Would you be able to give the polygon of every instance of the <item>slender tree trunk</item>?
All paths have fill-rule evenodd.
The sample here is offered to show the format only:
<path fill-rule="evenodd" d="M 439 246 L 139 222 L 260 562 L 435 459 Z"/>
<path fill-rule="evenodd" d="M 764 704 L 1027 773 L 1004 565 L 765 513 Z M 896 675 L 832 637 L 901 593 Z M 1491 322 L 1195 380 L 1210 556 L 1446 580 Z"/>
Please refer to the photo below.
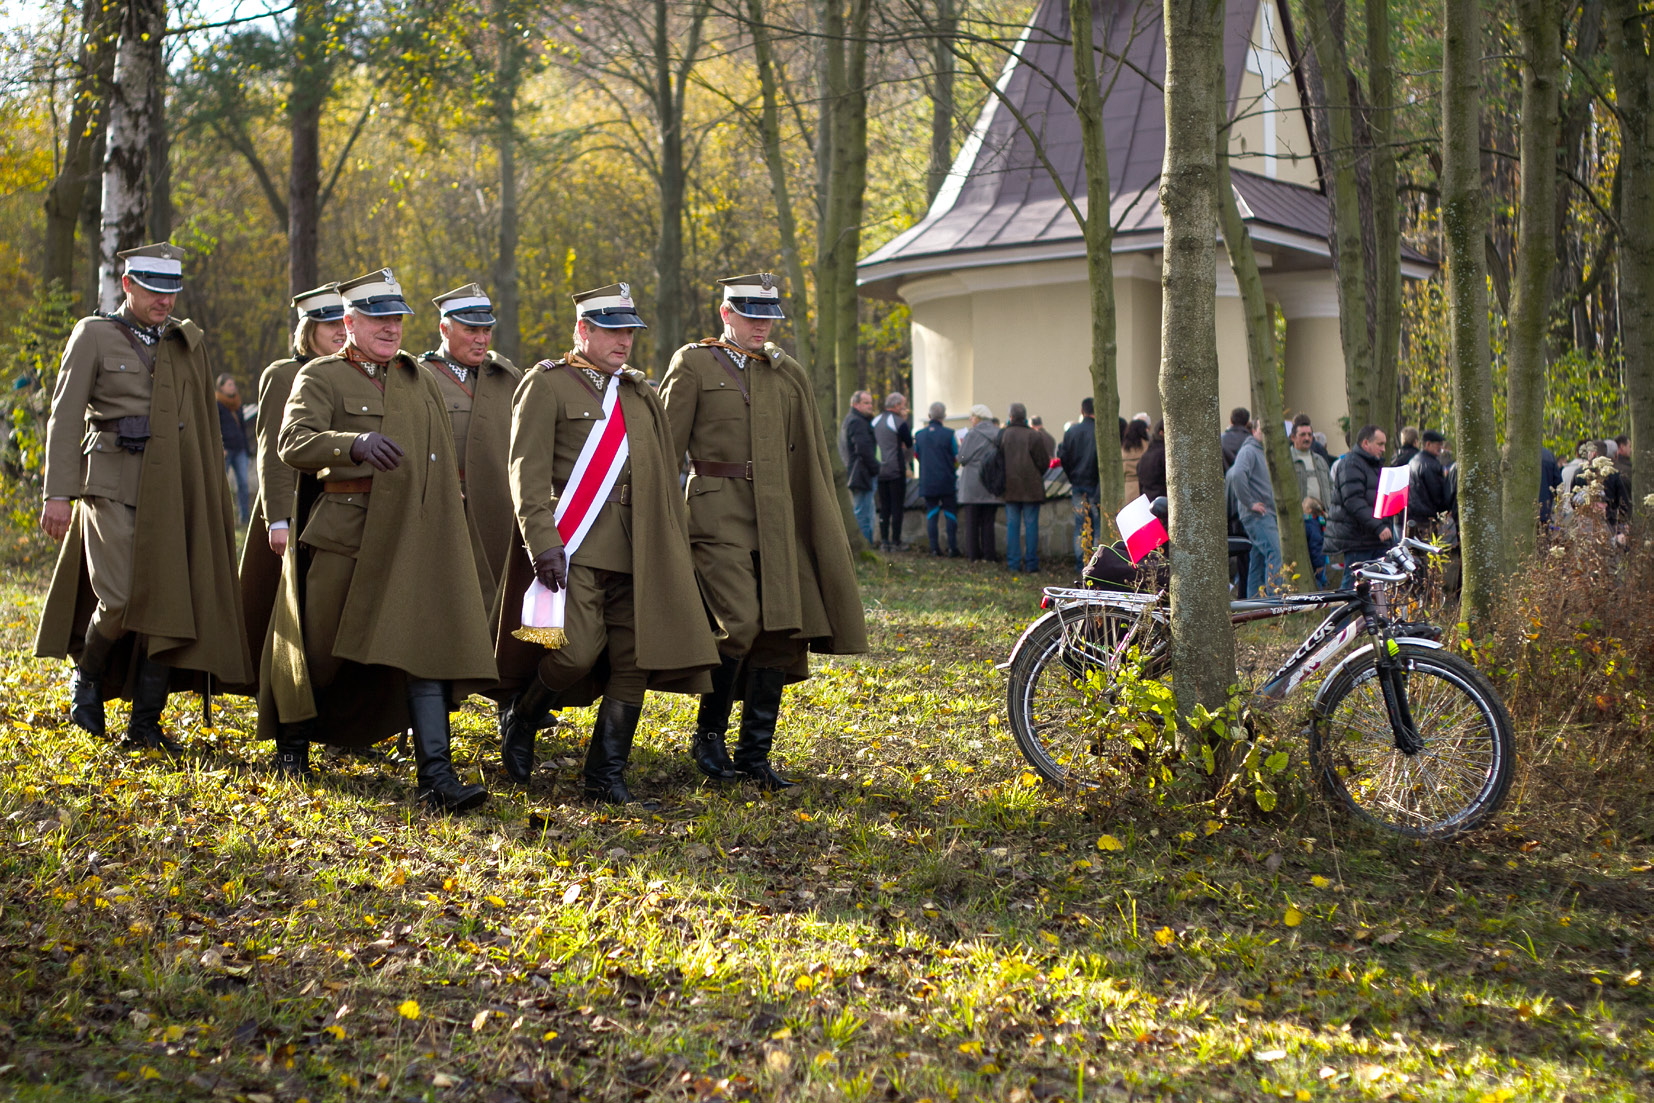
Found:
<path fill-rule="evenodd" d="M 846 65 L 846 94 L 840 102 L 842 116 L 835 128 L 835 172 L 840 180 L 838 230 L 835 245 L 835 351 L 836 387 L 833 422 L 848 413 L 850 400 L 860 381 L 859 300 L 856 277 L 866 186 L 867 160 L 867 58 L 872 0 L 850 0 Z"/>
<path fill-rule="evenodd" d="M 1634 472 L 1640 472 L 1641 482 L 1633 488 L 1635 496 L 1647 496 L 1654 466 L 1654 64 L 1649 55 L 1647 20 L 1636 0 L 1610 0 L 1607 17 L 1610 54 L 1613 62 L 1617 106 L 1621 127 L 1620 196 L 1621 250 L 1619 269 L 1620 329 L 1628 403 L 1630 409 Z M 1646 534 L 1651 510 L 1634 500 L 1633 512 L 1638 540 Z"/>
<path fill-rule="evenodd" d="M 150 204 L 148 238 L 156 242 L 170 239 L 173 225 L 173 210 L 170 167 L 170 137 L 166 106 L 166 73 L 163 54 L 158 51 L 158 62 L 150 93 L 150 127 L 148 173 Z"/>
<path fill-rule="evenodd" d="M 952 40 L 958 29 L 957 0 L 936 0 L 936 26 L 931 45 L 931 61 L 933 72 L 930 83 L 932 102 L 930 163 L 927 175 L 927 203 L 934 201 L 952 165 L 952 141 L 955 110 L 955 81 L 957 66 Z"/>
<path fill-rule="evenodd" d="M 1561 72 L 1560 13 L 1558 0 L 1520 0 L 1516 17 L 1524 54 L 1520 114 L 1521 191 L 1514 294 L 1509 319 L 1505 442 L 1500 471 L 1503 523 L 1508 547 L 1507 569 L 1513 569 L 1533 553 L 1538 520 L 1539 452 L 1545 396 L 1546 337 L 1552 300 L 1552 277 L 1555 265 L 1554 212 L 1556 185 L 1556 150 L 1560 129 L 1559 83 Z"/>
<path fill-rule="evenodd" d="M 1315 588 L 1297 481 L 1282 423 L 1284 410 L 1279 381 L 1273 320 L 1250 235 L 1240 213 L 1231 180 L 1227 134 L 1227 97 L 1221 80 L 1218 85 L 1219 134 L 1217 195 L 1224 245 L 1240 291 L 1245 319 L 1252 409 L 1263 428 L 1265 452 L 1274 495 L 1283 559 L 1302 593 Z"/>
<path fill-rule="evenodd" d="M 845 124 L 840 105 L 847 94 L 847 43 L 845 39 L 844 0 L 822 0 L 820 7 L 820 73 L 821 105 L 816 132 L 817 190 L 817 247 L 816 251 L 817 335 L 815 375 L 818 398 L 824 418 L 836 415 L 838 400 L 837 344 L 839 300 L 837 292 L 841 251 L 838 247 L 843 205 L 841 194 L 845 186 L 838 154 L 842 142 L 840 131 Z"/>
<path fill-rule="evenodd" d="M 1390 435 L 1399 429 L 1399 353 L 1401 314 L 1400 236 L 1399 205 L 1393 137 L 1395 130 L 1394 73 L 1390 45 L 1391 35 L 1389 3 L 1366 3 L 1370 107 L 1368 129 L 1372 146 L 1370 173 L 1374 266 L 1373 381 L 1371 391 L 1373 423 L 1383 426 Z"/>
<path fill-rule="evenodd" d="M 113 70 L 118 8 L 106 8 L 101 0 L 84 0 L 81 45 L 62 166 L 47 191 L 43 205 L 45 217 L 42 282 L 68 290 L 74 287 L 75 236 L 89 182 L 102 159 L 94 160 L 104 122 L 104 107 Z"/>
<path fill-rule="evenodd" d="M 520 354 L 520 296 L 517 257 L 519 218 L 515 157 L 516 147 L 517 98 L 523 81 L 526 56 L 507 0 L 489 0 L 493 61 L 490 90 L 500 194 L 499 226 L 491 292 L 496 320 L 492 346 L 507 359 L 516 361 Z"/>
<path fill-rule="evenodd" d="M 290 157 L 286 207 L 289 266 L 289 292 L 291 296 L 315 287 L 321 282 L 318 259 L 321 174 L 320 149 L 320 124 L 323 107 L 331 91 L 331 67 L 327 60 L 328 11 L 326 0 L 299 0 L 294 12 L 293 35 L 293 62 L 289 78 L 288 124 L 290 137 Z"/>
<path fill-rule="evenodd" d="M 1165 0 L 1166 74 L 1165 87 L 1166 148 L 1160 195 L 1164 226 L 1162 349 L 1159 383 L 1165 418 L 1167 465 L 1170 501 L 1172 676 L 1179 712 L 1189 716 L 1199 704 L 1215 710 L 1224 704 L 1234 677 L 1234 637 L 1228 614 L 1227 542 L 1221 461 L 1216 336 L 1217 136 L 1213 108 L 1222 79 L 1223 0 Z"/>
<path fill-rule="evenodd" d="M 656 378 L 663 377 L 674 353 L 684 342 L 684 325 L 682 308 L 683 218 L 686 185 L 683 122 L 674 85 L 668 0 L 654 0 L 654 31 L 655 93 L 657 103 L 660 222 L 655 261 L 654 361 Z"/>
<path fill-rule="evenodd" d="M 99 307 L 102 254 L 102 199 L 101 172 L 106 148 L 107 102 L 102 109 L 104 119 L 95 135 L 90 163 L 98 168 L 99 177 L 91 180 L 83 190 L 79 221 L 81 242 L 85 254 L 77 289 L 79 301 L 87 310 Z M 112 44 L 110 52 L 115 53 Z"/>
<path fill-rule="evenodd" d="M 1343 43 L 1334 30 L 1329 4 L 1337 0 L 1305 0 L 1314 52 L 1322 74 L 1329 142 L 1323 158 L 1332 170 L 1328 190 L 1331 201 L 1339 306 L 1351 443 L 1357 430 L 1374 419 L 1372 392 L 1374 366 L 1373 349 L 1367 325 L 1368 293 L 1362 239 L 1362 223 L 1347 60 Z"/>
<path fill-rule="evenodd" d="M 1092 535 L 1095 541 L 1115 531 L 1115 516 L 1123 504 L 1124 475 L 1119 451 L 1116 310 L 1112 264 L 1112 226 L 1110 220 L 1110 179 L 1103 120 L 1103 100 L 1098 65 L 1102 54 L 1096 50 L 1092 0 L 1069 0 L 1076 88 L 1076 107 L 1086 171 L 1086 217 L 1081 228 L 1085 239 L 1090 303 L 1091 357 L 1089 368 L 1096 417 L 1094 422 L 1103 531 Z"/>
<path fill-rule="evenodd" d="M 1442 222 L 1446 247 L 1449 324 L 1449 356 L 1454 398 L 1459 517 L 1463 571 L 1462 614 L 1475 633 L 1486 629 L 1495 605 L 1503 562 L 1498 483 L 1498 456 L 1493 404 L 1485 241 L 1488 230 L 1488 211 L 1480 158 L 1481 13 L 1478 0 L 1446 0 L 1442 86 Z"/>
<path fill-rule="evenodd" d="M 150 90 L 161 63 L 161 37 L 165 23 L 165 0 L 125 0 L 113 78 L 102 182 L 102 228 L 100 236 L 99 301 L 104 310 L 114 310 L 122 300 L 117 252 L 143 245 L 148 228 L 149 194 L 146 186 L 152 119 Z"/>

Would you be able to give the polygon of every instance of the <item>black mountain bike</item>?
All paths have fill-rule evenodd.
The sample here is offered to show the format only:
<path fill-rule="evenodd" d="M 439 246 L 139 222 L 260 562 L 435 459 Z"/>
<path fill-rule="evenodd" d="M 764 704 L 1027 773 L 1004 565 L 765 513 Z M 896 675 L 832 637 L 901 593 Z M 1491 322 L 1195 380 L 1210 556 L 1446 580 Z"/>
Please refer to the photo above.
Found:
<path fill-rule="evenodd" d="M 1314 698 L 1309 733 L 1311 765 L 1326 795 L 1359 818 L 1408 837 L 1452 839 L 1482 824 L 1496 812 L 1509 790 L 1514 766 L 1513 724 L 1495 689 L 1473 665 L 1440 648 L 1439 629 L 1393 618 L 1389 592 L 1419 569 L 1411 551 L 1436 552 L 1432 546 L 1409 539 L 1380 559 L 1353 569 L 1350 589 L 1231 602 L 1231 620 L 1237 624 L 1311 610 L 1331 610 L 1321 623 L 1255 693 L 1264 699 L 1282 699 L 1364 635 L 1367 640 L 1329 670 Z M 1163 594 L 1052 587 L 1044 590 L 1047 612 L 1025 629 L 1006 664 L 1012 732 L 1031 767 L 1052 783 L 1090 789 L 1131 764 L 1132 748 L 1102 719 L 1096 694 L 1117 694 L 1120 672 L 1131 663 L 1141 678 L 1160 678 L 1169 671 L 1169 611 Z"/>

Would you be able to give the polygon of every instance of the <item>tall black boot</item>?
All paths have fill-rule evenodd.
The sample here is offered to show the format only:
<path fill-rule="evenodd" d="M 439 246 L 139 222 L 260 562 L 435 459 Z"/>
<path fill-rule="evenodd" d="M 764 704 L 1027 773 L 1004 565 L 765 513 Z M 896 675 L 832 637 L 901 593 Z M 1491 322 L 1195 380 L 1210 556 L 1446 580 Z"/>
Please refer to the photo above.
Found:
<path fill-rule="evenodd" d="M 768 669 L 755 669 L 748 672 L 738 746 L 734 755 L 734 767 L 737 772 L 760 783 L 764 789 L 777 790 L 791 787 L 794 783 L 776 773 L 770 765 L 769 758 L 787 676 L 783 671 Z"/>
<path fill-rule="evenodd" d="M 83 649 L 71 682 L 72 705 L 71 720 L 79 727 L 92 734 L 101 736 L 106 734 L 105 710 L 101 692 L 101 682 L 107 670 L 109 655 L 115 641 L 105 636 L 93 626 L 89 626 L 86 633 Z"/>
<path fill-rule="evenodd" d="M 273 762 L 274 769 L 279 775 L 304 780 L 314 776 L 309 763 L 309 746 L 317 724 L 313 719 L 294 723 L 279 723 L 275 740 L 276 752 Z"/>
<path fill-rule="evenodd" d="M 615 805 L 637 803 L 649 809 L 660 807 L 658 801 L 636 801 L 624 783 L 624 775 L 642 709 L 641 705 L 621 702 L 605 696 L 599 706 L 584 767 L 584 791 L 587 798 Z"/>
<path fill-rule="evenodd" d="M 727 730 L 736 680 L 742 660 L 720 653 L 720 666 L 711 673 L 713 691 L 701 697 L 690 755 L 697 767 L 707 776 L 716 780 L 730 780 L 737 776 L 726 747 Z"/>
<path fill-rule="evenodd" d="M 537 731 L 554 705 L 558 694 L 541 680 L 537 673 L 527 686 L 502 709 L 499 720 L 502 765 L 509 777 L 519 784 L 527 784 L 535 766 L 535 747 Z"/>
<path fill-rule="evenodd" d="M 181 744 L 167 736 L 160 726 L 160 718 L 167 702 L 171 668 L 143 655 L 139 660 L 127 733 L 122 746 L 129 750 L 158 749 L 175 758 L 181 756 L 184 749 Z"/>
<path fill-rule="evenodd" d="M 417 771 L 417 798 L 436 810 L 451 812 L 465 811 L 482 804 L 489 794 L 482 785 L 465 785 L 456 777 L 451 760 L 447 683 L 441 681 L 409 678 L 407 688 L 407 702 L 412 722 Z"/>

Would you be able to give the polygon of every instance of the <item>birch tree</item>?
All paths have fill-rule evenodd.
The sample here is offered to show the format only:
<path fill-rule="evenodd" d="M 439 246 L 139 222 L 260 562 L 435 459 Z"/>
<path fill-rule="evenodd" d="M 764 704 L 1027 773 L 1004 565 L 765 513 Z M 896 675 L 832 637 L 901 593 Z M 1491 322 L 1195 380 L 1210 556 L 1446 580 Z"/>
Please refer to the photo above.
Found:
<path fill-rule="evenodd" d="M 165 0 L 125 0 L 121 15 L 120 30 L 111 85 L 102 185 L 102 221 L 99 255 L 99 299 L 102 310 L 113 311 L 122 300 L 117 253 L 144 244 L 149 226 L 148 168 L 152 119 L 151 86 L 161 66 L 161 43 L 165 25 Z"/>
<path fill-rule="evenodd" d="M 69 118 L 57 170 L 43 201 L 45 224 L 41 273 L 44 286 L 56 285 L 66 290 L 73 286 L 76 230 L 85 196 L 102 162 L 95 159 L 103 132 L 107 99 L 113 74 L 120 9 L 97 0 L 82 0 Z"/>

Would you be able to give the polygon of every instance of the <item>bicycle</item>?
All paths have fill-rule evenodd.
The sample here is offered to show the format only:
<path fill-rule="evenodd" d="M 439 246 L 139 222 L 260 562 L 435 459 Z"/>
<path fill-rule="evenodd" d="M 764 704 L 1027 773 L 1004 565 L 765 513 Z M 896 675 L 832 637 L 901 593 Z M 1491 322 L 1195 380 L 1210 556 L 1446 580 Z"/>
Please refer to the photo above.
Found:
<path fill-rule="evenodd" d="M 1514 763 L 1513 724 L 1495 689 L 1473 665 L 1441 648 L 1438 628 L 1393 618 L 1388 591 L 1419 569 L 1412 550 L 1439 553 L 1433 546 L 1408 538 L 1381 558 L 1353 569 L 1354 585 L 1346 589 L 1231 602 L 1231 623 L 1239 624 L 1317 609 L 1332 610 L 1255 693 L 1265 699 L 1280 700 L 1321 671 L 1364 632 L 1370 639 L 1328 671 L 1313 701 L 1309 734 L 1311 766 L 1324 793 L 1358 818 L 1408 837 L 1442 840 L 1458 837 L 1490 819 L 1508 794 Z M 1130 663 L 1142 679 L 1159 679 L 1169 672 L 1171 634 L 1164 590 L 1147 594 L 1050 586 L 1043 591 L 1047 612 L 1026 628 L 1005 664 L 1011 727 L 1022 753 L 1039 775 L 1054 783 L 1080 788 L 1098 788 L 1104 775 L 1133 757 L 1122 737 L 1096 722 L 1095 693 L 1116 694 L 1121 671 Z"/>

